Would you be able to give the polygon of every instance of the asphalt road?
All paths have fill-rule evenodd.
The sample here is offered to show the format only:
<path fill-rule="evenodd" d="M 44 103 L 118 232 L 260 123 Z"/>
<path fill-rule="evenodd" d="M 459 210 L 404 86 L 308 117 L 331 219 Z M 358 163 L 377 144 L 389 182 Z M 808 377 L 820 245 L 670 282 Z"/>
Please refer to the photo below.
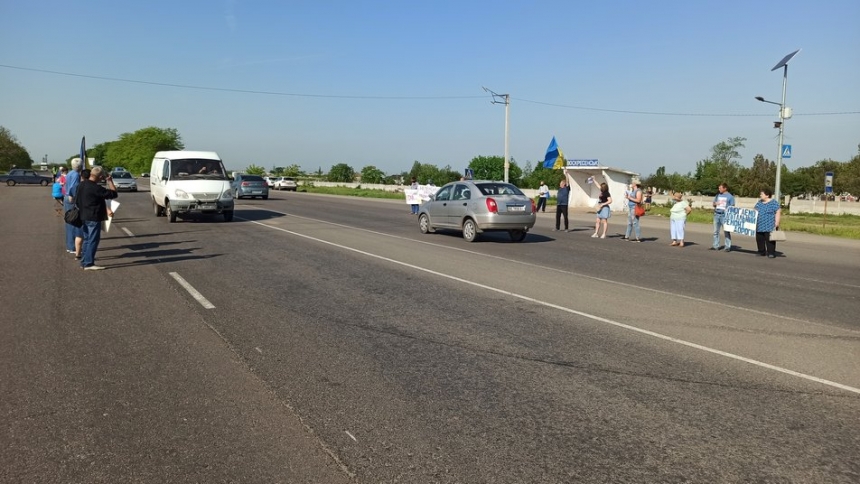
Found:
<path fill-rule="evenodd" d="M 147 191 L 124 194 L 111 231 L 104 235 L 97 260 L 107 271 L 83 272 L 63 249 L 62 227 L 46 188 L 0 187 L 2 262 L 0 344 L 3 428 L 0 482 L 354 482 L 379 483 L 748 482 L 860 482 L 860 243 L 791 233 L 777 260 L 755 256 L 753 239 L 736 236 L 736 253 L 709 252 L 710 227 L 688 225 L 688 248 L 668 247 L 668 222 L 651 216 L 643 219 L 643 244 L 591 237 L 594 215 L 574 215 L 569 233 L 551 231 L 554 221 L 544 213 L 524 243 L 513 243 L 503 234 L 490 234 L 469 245 L 456 233 L 421 234 L 405 203 L 274 191 L 269 200 L 241 200 L 231 224 L 216 217 L 197 217 L 174 224 L 153 216 Z M 610 233 L 623 232 L 623 217 L 614 216 Z"/>

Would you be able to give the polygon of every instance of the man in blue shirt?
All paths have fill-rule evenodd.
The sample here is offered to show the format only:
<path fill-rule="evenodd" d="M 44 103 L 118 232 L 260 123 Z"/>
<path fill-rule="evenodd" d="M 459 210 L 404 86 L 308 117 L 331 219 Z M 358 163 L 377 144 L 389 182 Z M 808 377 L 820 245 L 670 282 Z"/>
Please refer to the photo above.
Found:
<path fill-rule="evenodd" d="M 570 189 L 567 185 L 566 181 L 562 180 L 560 183 L 560 187 L 557 193 L 557 203 L 555 223 L 555 231 L 560 230 L 560 222 L 562 215 L 564 218 L 564 231 L 569 232 L 568 210 L 568 206 L 570 194 Z"/>
<path fill-rule="evenodd" d="M 82 168 L 82 161 L 78 158 L 71 160 L 71 169 L 66 178 L 64 204 L 64 211 L 67 211 L 74 207 L 74 195 L 81 180 L 80 175 Z M 81 250 L 83 239 L 83 233 L 81 228 L 67 223 L 65 227 L 66 243 L 66 250 L 70 253 L 75 254 L 76 258 L 81 257 Z"/>
<path fill-rule="evenodd" d="M 732 194 L 728 190 L 726 183 L 721 183 L 718 188 L 719 193 L 716 196 L 713 202 L 714 212 L 713 221 L 714 233 L 713 244 L 710 250 L 719 250 L 720 231 L 724 232 L 725 252 L 730 252 L 732 248 L 731 232 L 724 231 L 726 209 L 735 205 L 735 200 Z"/>

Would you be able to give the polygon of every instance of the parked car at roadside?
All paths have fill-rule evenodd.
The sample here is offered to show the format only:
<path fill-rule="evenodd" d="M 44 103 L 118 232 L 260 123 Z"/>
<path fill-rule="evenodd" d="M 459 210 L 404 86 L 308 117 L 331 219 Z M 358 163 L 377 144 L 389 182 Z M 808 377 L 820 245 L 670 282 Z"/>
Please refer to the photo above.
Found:
<path fill-rule="evenodd" d="M 9 186 L 13 186 L 17 184 L 37 184 L 43 186 L 47 186 L 53 183 L 53 178 L 50 176 L 39 175 L 35 170 L 21 169 L 11 169 L 7 175 L 0 175 L 0 183 L 5 183 Z"/>
<path fill-rule="evenodd" d="M 448 183 L 439 189 L 431 200 L 421 204 L 419 210 L 419 230 L 425 234 L 440 229 L 460 230 L 466 242 L 474 242 L 482 232 L 507 231 L 512 240 L 518 242 L 523 241 L 536 222 L 536 209 L 534 200 L 524 194 L 515 186 L 508 183 L 493 181 L 469 180 Z"/>
<path fill-rule="evenodd" d="M 297 191 L 297 184 L 295 178 L 291 177 L 276 177 L 273 182 L 273 188 L 277 190 Z"/>
<path fill-rule="evenodd" d="M 246 197 L 259 197 L 263 199 L 268 199 L 269 186 L 262 176 L 257 175 L 239 174 L 234 179 L 231 184 L 234 198 L 239 199 Z"/>
<path fill-rule="evenodd" d="M 134 191 L 136 192 L 138 190 L 136 181 L 130 172 L 123 171 L 121 172 L 112 172 L 112 177 L 117 190 L 119 191 L 123 190 Z"/>

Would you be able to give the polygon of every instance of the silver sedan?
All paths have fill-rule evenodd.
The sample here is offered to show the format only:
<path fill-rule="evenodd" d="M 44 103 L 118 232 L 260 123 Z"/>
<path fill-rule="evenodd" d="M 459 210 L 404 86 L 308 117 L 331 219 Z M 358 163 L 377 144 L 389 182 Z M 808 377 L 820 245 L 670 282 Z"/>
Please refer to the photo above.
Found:
<path fill-rule="evenodd" d="M 496 231 L 507 231 L 512 239 L 518 242 L 524 240 L 529 229 L 533 227 L 536 221 L 536 208 L 533 200 L 521 192 L 516 186 L 505 182 L 469 180 L 448 183 L 439 189 L 430 201 L 421 204 L 419 211 L 419 230 L 425 234 L 440 229 L 450 229 L 462 231 L 465 241 L 472 242 L 483 232 Z"/>

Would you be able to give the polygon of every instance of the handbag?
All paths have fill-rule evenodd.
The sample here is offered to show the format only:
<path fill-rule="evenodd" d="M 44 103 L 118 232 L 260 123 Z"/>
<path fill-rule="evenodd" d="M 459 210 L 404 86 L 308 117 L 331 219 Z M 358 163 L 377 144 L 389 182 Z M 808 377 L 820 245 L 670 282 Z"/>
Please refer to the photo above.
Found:
<path fill-rule="evenodd" d="M 639 203 L 635 205 L 634 210 L 634 214 L 636 217 L 640 217 L 645 215 L 645 209 L 643 204 Z"/>
<path fill-rule="evenodd" d="M 69 210 L 65 212 L 64 217 L 65 222 L 76 227 L 81 227 L 83 224 L 81 219 L 79 210 L 76 205 Z"/>
<path fill-rule="evenodd" d="M 770 231 L 769 240 L 770 242 L 786 241 L 786 235 L 784 231 L 779 230 L 775 230 L 771 232 Z"/>

